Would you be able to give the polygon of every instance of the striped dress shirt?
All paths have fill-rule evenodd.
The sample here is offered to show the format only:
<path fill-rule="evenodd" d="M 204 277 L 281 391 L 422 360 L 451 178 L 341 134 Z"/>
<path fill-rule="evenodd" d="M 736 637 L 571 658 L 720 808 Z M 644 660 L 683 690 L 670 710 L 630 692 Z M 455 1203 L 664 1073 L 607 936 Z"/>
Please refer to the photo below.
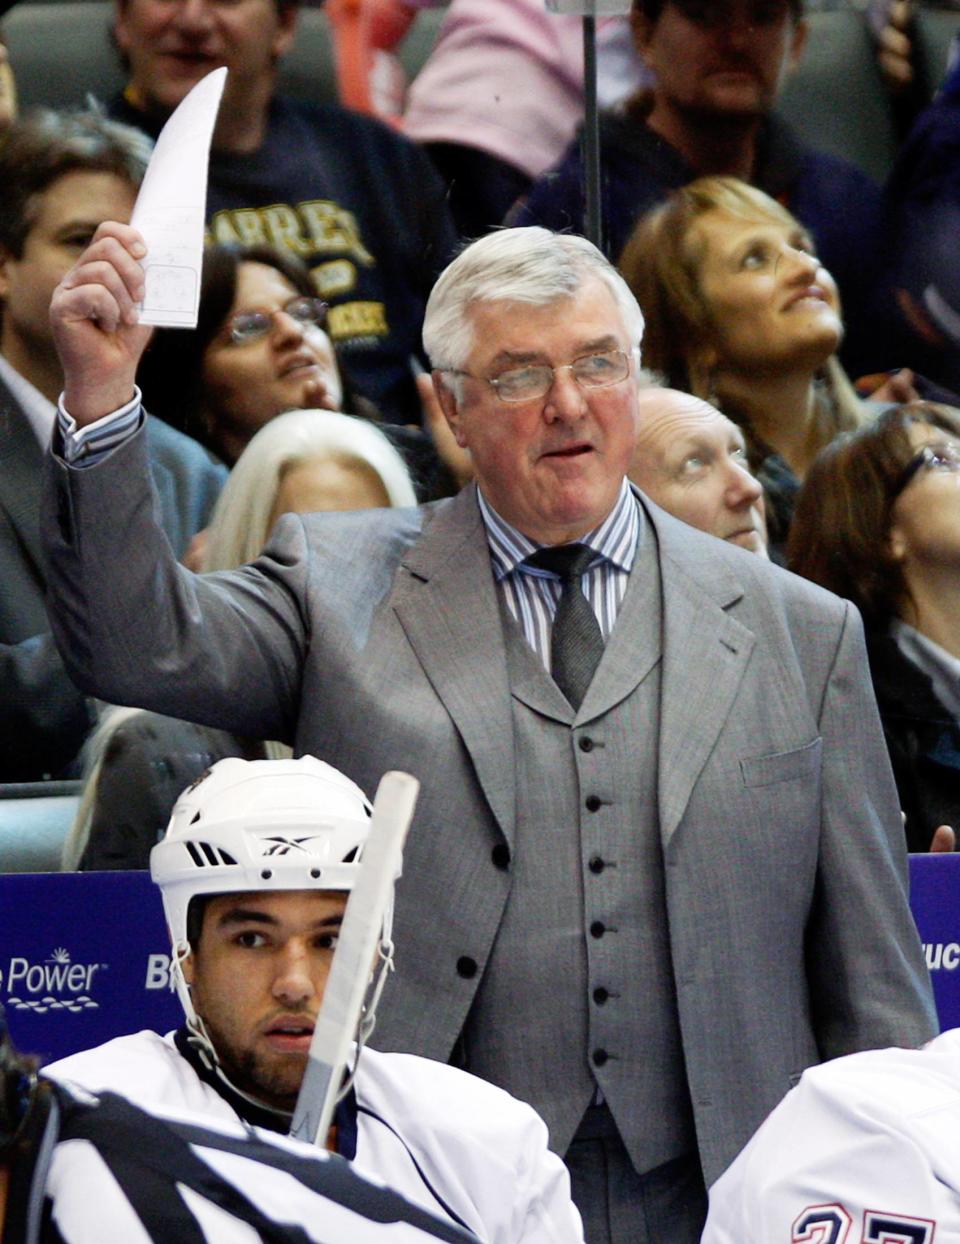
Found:
<path fill-rule="evenodd" d="M 121 444 L 132 437 L 142 423 L 141 391 L 135 385 L 134 395 L 128 403 L 91 424 L 80 429 L 64 406 L 62 393 L 58 404 L 57 420 L 63 443 L 63 457 L 68 464 L 78 466 L 93 466 Z"/>
<path fill-rule="evenodd" d="M 525 558 L 544 546 L 532 541 L 501 517 L 478 490 L 478 500 L 486 530 L 495 580 L 511 615 L 518 621 L 526 639 L 548 671 L 550 667 L 550 639 L 553 621 L 561 591 L 561 579 L 552 572 L 522 564 Z M 597 618 L 605 642 L 612 630 L 625 594 L 638 546 L 641 530 L 638 500 L 624 479 L 616 505 L 602 524 L 581 538 L 580 542 L 594 549 L 597 555 L 581 578 L 581 586 Z"/>

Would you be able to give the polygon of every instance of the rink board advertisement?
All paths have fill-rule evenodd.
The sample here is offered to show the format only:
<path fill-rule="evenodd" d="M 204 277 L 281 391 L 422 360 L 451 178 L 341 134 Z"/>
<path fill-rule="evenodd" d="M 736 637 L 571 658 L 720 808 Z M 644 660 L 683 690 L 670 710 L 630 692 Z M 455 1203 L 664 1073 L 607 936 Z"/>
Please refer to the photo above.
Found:
<path fill-rule="evenodd" d="M 145 1027 L 164 1032 L 179 1025 L 181 1014 L 175 995 L 169 991 L 169 944 L 159 894 L 146 871 L 70 874 L 17 874 L 0 876 L 0 997 L 17 1047 L 48 1061 Z"/>
<path fill-rule="evenodd" d="M 48 1061 L 144 1027 L 166 1032 L 180 1024 L 181 1014 L 176 997 L 169 989 L 169 945 L 159 894 L 146 872 L 111 872 L 107 873 L 0 875 L 0 996 L 17 1046 Z M 921 937 L 943 1028 L 960 1026 L 960 859 L 960 855 L 910 856 L 911 904 Z"/>
<path fill-rule="evenodd" d="M 943 1030 L 960 1026 L 960 854 L 910 855 L 911 906 L 920 935 L 926 962 L 932 980 L 941 1026 Z"/>

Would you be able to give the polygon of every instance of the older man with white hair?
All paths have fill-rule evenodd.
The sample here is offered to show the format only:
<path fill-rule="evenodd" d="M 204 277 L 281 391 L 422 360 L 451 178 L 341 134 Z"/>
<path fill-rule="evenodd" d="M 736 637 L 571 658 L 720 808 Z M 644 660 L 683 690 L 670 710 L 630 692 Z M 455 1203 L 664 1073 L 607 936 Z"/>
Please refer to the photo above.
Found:
<path fill-rule="evenodd" d="M 75 678 L 97 696 L 209 722 L 245 736 L 287 739 L 371 788 L 388 767 L 417 773 L 423 783 L 395 919 L 402 955 L 378 1045 L 456 1061 L 535 1105 L 569 1166 L 588 1240 L 695 1244 L 703 1224 L 706 1190 L 805 1066 L 868 1045 L 920 1043 L 936 1029 L 932 998 L 905 895 L 905 853 L 896 796 L 869 682 L 859 621 L 850 606 L 647 505 L 627 480 L 638 424 L 640 311 L 619 275 L 586 240 L 536 228 L 505 230 L 469 245 L 441 276 L 428 303 L 424 336 L 443 410 L 457 442 L 471 453 L 476 482 L 453 499 L 416 510 L 286 517 L 255 567 L 199 578 L 176 565 L 150 515 L 134 372 L 148 333 L 136 323 L 144 247 L 133 229 L 106 225 L 55 295 L 53 318 L 66 373 L 60 430 L 49 465 L 45 535 L 59 639 Z"/>

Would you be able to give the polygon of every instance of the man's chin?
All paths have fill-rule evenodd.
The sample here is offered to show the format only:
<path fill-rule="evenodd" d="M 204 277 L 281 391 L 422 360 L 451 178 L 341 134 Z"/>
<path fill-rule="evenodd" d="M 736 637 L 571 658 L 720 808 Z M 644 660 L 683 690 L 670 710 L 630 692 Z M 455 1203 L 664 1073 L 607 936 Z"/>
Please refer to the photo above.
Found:
<path fill-rule="evenodd" d="M 268 1063 L 261 1059 L 247 1058 L 240 1063 L 229 1064 L 222 1062 L 224 1072 L 230 1082 L 242 1092 L 272 1110 L 293 1113 L 305 1069 L 305 1057 L 301 1055 L 288 1055 L 280 1063 L 272 1059 Z"/>

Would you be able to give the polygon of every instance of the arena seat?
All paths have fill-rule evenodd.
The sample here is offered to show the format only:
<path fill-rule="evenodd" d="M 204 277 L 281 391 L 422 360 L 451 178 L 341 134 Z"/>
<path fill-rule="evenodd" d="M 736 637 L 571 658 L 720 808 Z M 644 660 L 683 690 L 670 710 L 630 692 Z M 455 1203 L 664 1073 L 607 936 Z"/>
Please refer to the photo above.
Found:
<path fill-rule="evenodd" d="M 79 801 L 80 781 L 50 781 L 46 782 L 0 784 L 0 874 L 54 872 L 59 870 L 63 841 L 72 823 Z"/>
<path fill-rule="evenodd" d="M 897 132 L 889 97 L 877 66 L 874 45 L 863 14 L 852 8 L 810 13 L 808 17 L 809 37 L 801 63 L 787 83 L 778 110 L 810 144 L 852 161 L 877 181 L 884 180 L 897 151 Z"/>

